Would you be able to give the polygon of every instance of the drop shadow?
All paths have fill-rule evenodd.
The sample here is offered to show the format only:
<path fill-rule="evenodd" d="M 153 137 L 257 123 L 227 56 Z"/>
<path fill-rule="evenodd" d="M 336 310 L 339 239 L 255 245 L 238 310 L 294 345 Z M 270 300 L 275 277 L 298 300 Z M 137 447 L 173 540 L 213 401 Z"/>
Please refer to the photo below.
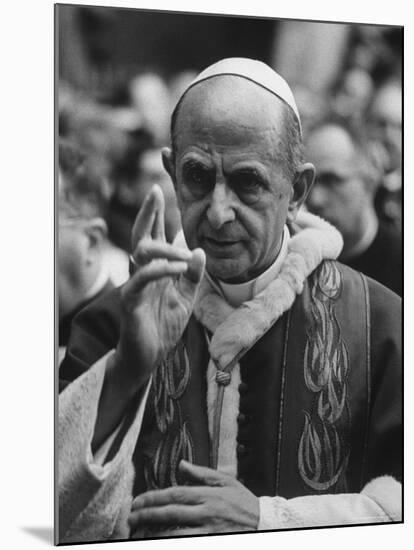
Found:
<path fill-rule="evenodd" d="M 21 527 L 21 530 L 28 534 L 49 544 L 52 545 L 54 544 L 54 531 L 53 527 Z"/>

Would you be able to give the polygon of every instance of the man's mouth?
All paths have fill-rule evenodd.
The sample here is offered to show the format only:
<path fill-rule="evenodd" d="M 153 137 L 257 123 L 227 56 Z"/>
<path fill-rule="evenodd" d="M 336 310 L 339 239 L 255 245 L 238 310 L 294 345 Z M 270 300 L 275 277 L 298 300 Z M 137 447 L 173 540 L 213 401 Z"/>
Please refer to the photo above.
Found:
<path fill-rule="evenodd" d="M 226 239 L 217 239 L 209 237 L 204 237 L 203 239 L 205 247 L 213 252 L 217 252 L 222 251 L 223 253 L 227 252 L 231 252 L 234 247 L 239 244 L 240 240 Z"/>
<path fill-rule="evenodd" d="M 237 240 L 229 239 L 217 239 L 209 237 L 205 237 L 205 241 L 206 240 L 211 243 L 217 245 L 221 245 L 223 246 L 230 245 L 234 244 L 238 242 Z"/>

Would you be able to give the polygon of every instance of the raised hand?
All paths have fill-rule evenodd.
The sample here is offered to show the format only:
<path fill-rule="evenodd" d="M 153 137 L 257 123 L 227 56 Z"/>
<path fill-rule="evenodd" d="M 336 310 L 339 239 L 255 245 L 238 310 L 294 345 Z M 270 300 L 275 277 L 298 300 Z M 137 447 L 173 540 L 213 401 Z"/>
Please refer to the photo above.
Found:
<path fill-rule="evenodd" d="M 209 468 L 197 466 L 182 460 L 179 466 L 182 474 L 191 485 L 171 487 L 166 489 L 146 492 L 135 498 L 132 504 L 129 520 L 132 538 L 138 538 L 216 533 L 251 531 L 256 530 L 259 520 L 259 499 L 238 481 L 230 476 Z"/>
<path fill-rule="evenodd" d="M 155 185 L 147 196 L 137 216 L 132 233 L 133 257 L 136 268 L 135 272 L 121 290 L 122 311 L 120 337 L 115 357 L 116 366 L 129 376 L 138 390 L 149 378 L 155 365 L 175 346 L 183 332 L 191 314 L 199 284 L 203 274 L 205 263 L 205 254 L 200 248 L 192 251 L 167 243 L 164 232 L 164 196 L 159 186 Z"/>

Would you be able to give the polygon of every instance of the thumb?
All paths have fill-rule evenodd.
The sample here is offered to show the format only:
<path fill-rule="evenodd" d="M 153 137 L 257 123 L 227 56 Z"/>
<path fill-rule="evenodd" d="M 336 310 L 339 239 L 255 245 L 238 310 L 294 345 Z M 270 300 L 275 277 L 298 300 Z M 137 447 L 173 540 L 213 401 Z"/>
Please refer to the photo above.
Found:
<path fill-rule="evenodd" d="M 180 460 L 179 469 L 181 473 L 188 482 L 212 486 L 219 486 L 221 487 L 231 485 L 232 479 L 227 475 L 217 470 L 206 467 L 195 465 L 185 460 Z"/>
<path fill-rule="evenodd" d="M 206 260 L 205 252 L 201 248 L 197 248 L 192 251 L 192 258 L 189 262 L 187 271 L 185 277 L 197 285 L 200 281 L 204 272 Z"/>
<path fill-rule="evenodd" d="M 192 302 L 194 301 L 201 280 L 204 272 L 206 260 L 205 254 L 203 250 L 197 247 L 192 253 L 192 257 L 188 264 L 187 270 L 178 280 L 178 286 L 180 293 Z"/>

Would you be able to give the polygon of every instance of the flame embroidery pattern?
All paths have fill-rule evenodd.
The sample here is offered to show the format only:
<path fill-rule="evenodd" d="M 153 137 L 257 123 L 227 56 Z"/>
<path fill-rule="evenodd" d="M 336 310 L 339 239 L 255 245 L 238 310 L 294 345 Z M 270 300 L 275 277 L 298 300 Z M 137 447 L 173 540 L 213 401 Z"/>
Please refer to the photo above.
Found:
<path fill-rule="evenodd" d="M 324 262 L 315 277 L 311 286 L 311 310 L 313 321 L 307 336 L 304 357 L 304 379 L 307 387 L 315 396 L 311 412 L 305 412 L 304 425 L 298 448 L 298 465 L 302 480 L 315 491 L 326 491 L 335 485 L 340 479 L 347 466 L 349 453 L 349 448 L 346 442 L 346 426 L 349 421 L 347 406 L 347 376 L 349 368 L 349 360 L 346 346 L 341 336 L 340 328 L 335 315 L 335 302 L 340 296 L 342 289 L 341 275 L 334 262 Z"/>
<path fill-rule="evenodd" d="M 157 425 L 158 428 L 164 435 L 172 424 L 179 406 L 178 401 L 181 397 L 186 389 L 190 378 L 190 369 L 187 354 L 182 344 L 179 344 L 175 350 L 159 365 L 156 371 L 153 384 L 154 390 L 154 407 Z"/>
<path fill-rule="evenodd" d="M 148 490 L 159 489 L 178 484 L 179 483 L 177 471 L 180 460 L 183 459 L 193 463 L 194 454 L 192 438 L 185 422 L 184 422 L 177 433 L 176 431 L 170 431 L 166 436 L 161 439 L 154 457 L 151 463 L 147 462 L 144 472 L 145 474 L 146 485 Z"/>
<path fill-rule="evenodd" d="M 194 454 L 191 436 L 186 423 L 182 422 L 182 418 L 179 400 L 187 388 L 190 378 L 190 368 L 187 354 L 183 345 L 179 344 L 175 350 L 159 365 L 155 373 L 153 381 L 154 409 L 157 428 L 162 435 L 153 459 L 146 462 L 144 469 L 145 477 L 148 489 L 157 489 L 177 484 L 177 468 L 180 460 L 185 459 L 192 462 Z"/>

